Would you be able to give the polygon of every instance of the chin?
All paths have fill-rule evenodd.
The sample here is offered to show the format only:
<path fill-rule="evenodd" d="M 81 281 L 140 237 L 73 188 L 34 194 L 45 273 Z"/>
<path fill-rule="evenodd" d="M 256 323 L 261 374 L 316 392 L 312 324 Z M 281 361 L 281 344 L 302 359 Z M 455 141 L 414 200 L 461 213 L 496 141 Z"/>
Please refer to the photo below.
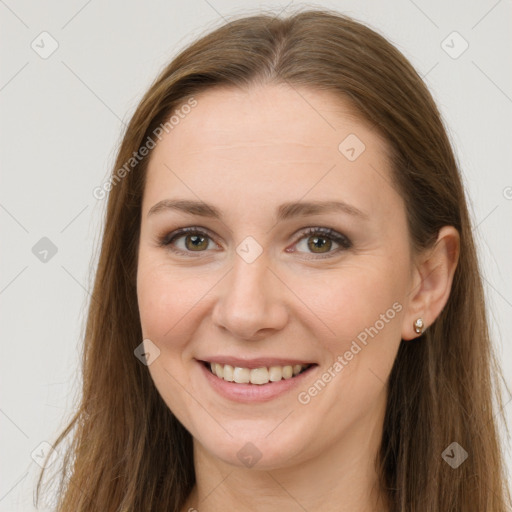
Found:
<path fill-rule="evenodd" d="M 291 433 L 285 429 L 280 433 L 278 423 L 274 423 L 270 429 L 265 421 L 265 428 L 252 427 L 242 429 L 242 427 L 233 428 L 227 427 L 230 432 L 234 431 L 233 438 L 226 434 L 220 438 L 211 436 L 207 433 L 194 438 L 194 443 L 201 445 L 201 448 L 217 459 L 221 460 L 225 463 L 240 468 L 259 470 L 273 470 L 293 466 L 307 458 L 307 452 L 311 446 L 305 431 L 295 430 Z"/>

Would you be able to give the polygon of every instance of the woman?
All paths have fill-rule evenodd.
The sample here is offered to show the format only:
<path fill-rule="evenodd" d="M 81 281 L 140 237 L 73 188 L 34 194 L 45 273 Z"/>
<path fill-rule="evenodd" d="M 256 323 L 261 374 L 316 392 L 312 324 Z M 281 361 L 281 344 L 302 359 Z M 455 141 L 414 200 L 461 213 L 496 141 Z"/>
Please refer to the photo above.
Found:
<path fill-rule="evenodd" d="M 147 92 L 127 128 L 111 179 L 103 240 L 85 338 L 83 398 L 79 410 L 56 444 L 73 435 L 65 462 L 58 511 L 333 510 L 340 511 L 506 511 L 508 497 L 492 399 L 499 396 L 472 231 L 459 172 L 438 111 L 426 87 L 406 59 L 380 35 L 348 18 L 329 11 L 306 11 L 282 20 L 263 15 L 234 20 L 197 41 L 174 59 Z"/>

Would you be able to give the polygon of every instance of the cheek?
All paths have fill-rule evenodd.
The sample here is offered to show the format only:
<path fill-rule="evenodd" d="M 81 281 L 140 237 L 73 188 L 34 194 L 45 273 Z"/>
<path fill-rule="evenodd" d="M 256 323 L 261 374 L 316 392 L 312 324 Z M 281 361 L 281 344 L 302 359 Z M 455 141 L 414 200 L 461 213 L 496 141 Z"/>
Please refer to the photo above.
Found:
<path fill-rule="evenodd" d="M 363 411 L 380 394 L 392 368 L 401 338 L 401 322 L 403 307 L 403 293 L 405 282 L 399 265 L 390 263 L 392 259 L 368 257 L 356 265 L 351 265 L 332 273 L 328 279 L 322 279 L 313 286 L 313 281 L 303 280 L 299 293 L 301 297 L 308 297 L 308 303 L 314 312 L 329 329 L 315 340 L 321 345 L 327 357 L 323 360 L 326 369 L 336 376 L 329 385 L 331 397 L 322 404 L 335 403 L 335 410 Z M 331 376 L 325 374 L 325 380 L 331 382 Z M 326 410 L 321 414 L 328 414 Z"/>
<path fill-rule="evenodd" d="M 331 272 L 321 279 L 314 278 L 308 279 L 302 277 L 295 289 L 297 293 L 310 307 L 312 313 L 316 316 L 330 329 L 325 331 L 330 335 L 326 339 L 332 338 L 331 347 L 336 348 L 340 341 L 354 338 L 362 331 L 378 322 L 378 327 L 382 327 L 380 320 L 382 314 L 386 325 L 391 325 L 385 320 L 394 320 L 397 316 L 397 311 L 403 308 L 393 304 L 400 303 L 403 293 L 403 280 L 392 268 L 362 263 Z"/>
<path fill-rule="evenodd" d="M 164 337 L 165 333 L 171 328 L 173 317 L 180 314 L 179 301 L 176 293 L 172 293 L 169 280 L 166 276 L 154 269 L 143 265 L 139 267 L 137 283 L 137 293 L 143 334 L 145 338 L 160 340 Z"/>
<path fill-rule="evenodd" d="M 304 394 L 299 397 L 299 403 L 312 403 L 319 416 L 336 431 L 341 430 L 374 408 L 377 400 L 381 398 L 400 343 L 403 294 L 405 279 L 396 264 L 392 266 L 382 258 L 378 264 L 369 258 L 366 262 L 348 267 L 330 277 L 328 281 L 321 280 L 321 286 L 313 286 L 304 281 L 300 294 L 308 294 L 315 313 L 329 329 L 314 341 L 327 353 L 323 363 L 324 372 L 311 388 L 301 390 Z"/>
<path fill-rule="evenodd" d="M 143 260 L 139 264 L 137 279 L 137 292 L 143 335 L 148 338 L 163 342 L 169 338 L 186 341 L 183 335 L 185 330 L 190 324 L 190 316 L 193 312 L 194 306 L 207 290 L 206 284 L 199 279 L 187 277 L 190 273 L 168 268 L 165 264 Z"/>
<path fill-rule="evenodd" d="M 164 401 L 182 423 L 190 425 L 190 412 L 196 405 L 189 395 L 182 390 L 188 386 L 189 369 L 185 363 L 190 364 L 189 342 L 193 335 L 197 324 L 194 320 L 194 306 L 207 291 L 196 279 L 194 287 L 191 278 L 183 279 L 183 273 L 143 256 L 139 261 L 137 280 L 137 293 L 143 337 L 155 343 L 160 351 L 159 356 L 148 368 L 155 385 Z"/>

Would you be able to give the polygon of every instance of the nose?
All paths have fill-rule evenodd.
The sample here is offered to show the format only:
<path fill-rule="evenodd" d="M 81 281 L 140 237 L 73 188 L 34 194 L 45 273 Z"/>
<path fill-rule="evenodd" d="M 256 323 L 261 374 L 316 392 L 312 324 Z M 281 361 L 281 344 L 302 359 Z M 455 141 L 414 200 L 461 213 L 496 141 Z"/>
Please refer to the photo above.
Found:
<path fill-rule="evenodd" d="M 284 327 L 288 320 L 288 313 L 285 301 L 286 287 L 271 269 L 265 251 L 256 260 L 248 263 L 236 253 L 233 267 L 220 286 L 216 287 L 218 295 L 212 314 L 213 323 L 221 329 L 229 332 L 232 337 L 241 340 L 257 340 L 270 336 Z"/>

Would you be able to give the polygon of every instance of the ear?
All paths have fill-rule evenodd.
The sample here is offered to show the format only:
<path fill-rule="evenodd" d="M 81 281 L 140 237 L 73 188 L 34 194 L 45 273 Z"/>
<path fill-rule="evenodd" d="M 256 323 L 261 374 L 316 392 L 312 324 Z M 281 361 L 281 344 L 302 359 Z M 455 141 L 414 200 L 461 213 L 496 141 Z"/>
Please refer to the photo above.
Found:
<path fill-rule="evenodd" d="M 417 257 L 414 267 L 407 309 L 403 318 L 402 333 L 402 339 L 410 340 L 419 336 L 414 329 L 414 322 L 419 318 L 423 319 L 424 330 L 432 325 L 446 304 L 450 295 L 453 278 L 458 261 L 460 248 L 460 237 L 458 231 L 452 226 L 445 226 L 439 230 L 437 241 L 433 246 Z"/>

